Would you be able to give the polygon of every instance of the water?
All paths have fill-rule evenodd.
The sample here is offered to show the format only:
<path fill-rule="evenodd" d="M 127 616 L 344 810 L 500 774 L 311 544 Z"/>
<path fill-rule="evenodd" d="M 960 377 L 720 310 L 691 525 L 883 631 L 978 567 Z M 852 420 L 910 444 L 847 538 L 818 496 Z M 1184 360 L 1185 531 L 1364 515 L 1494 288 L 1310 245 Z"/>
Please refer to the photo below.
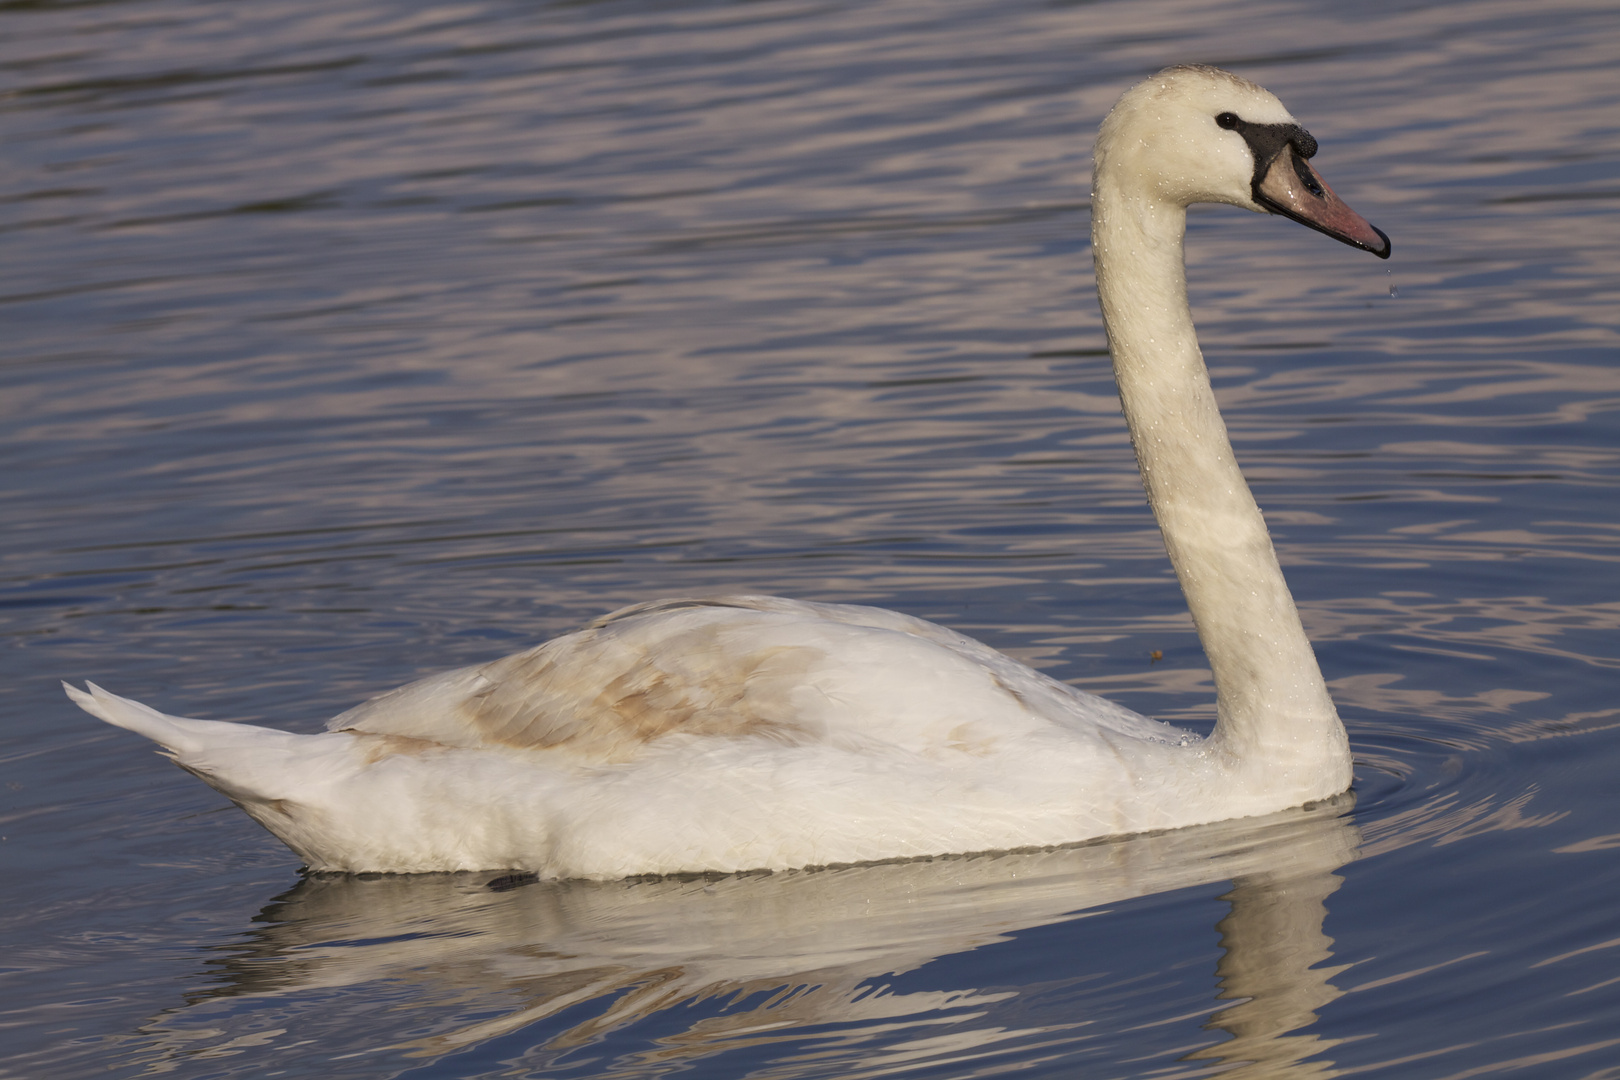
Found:
<path fill-rule="evenodd" d="M 0 4 L 0 501 L 0 701 L 0 1043 L 4 1076 L 985 1076 L 1620 1077 L 1620 705 L 1620 438 L 1618 16 L 1608 4 L 1204 2 L 712 3 L 17 3 Z M 171 711 L 314 730 L 326 716 L 421 673 L 498 656 L 636 599 L 743 589 L 881 604 L 940 621 L 1151 715 L 1206 729 L 1213 719 L 1209 677 L 1134 475 L 1091 291 L 1084 181 L 1094 125 L 1125 86 L 1156 67 L 1189 59 L 1231 66 L 1277 91 L 1320 140 L 1323 174 L 1396 245 L 1387 265 L 1288 223 L 1210 207 L 1191 219 L 1189 261 L 1202 337 L 1228 419 L 1359 758 L 1354 804 L 1067 851 L 735 878 L 488 888 L 490 877 L 301 881 L 294 857 L 218 796 L 63 700 L 55 680 L 88 678 Z"/>

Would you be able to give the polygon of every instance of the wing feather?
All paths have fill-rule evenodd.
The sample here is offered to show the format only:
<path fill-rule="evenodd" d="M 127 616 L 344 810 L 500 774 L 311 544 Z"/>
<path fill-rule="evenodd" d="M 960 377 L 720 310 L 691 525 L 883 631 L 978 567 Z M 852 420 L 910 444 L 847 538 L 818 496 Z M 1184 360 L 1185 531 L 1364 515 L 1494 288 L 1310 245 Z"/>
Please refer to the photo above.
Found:
<path fill-rule="evenodd" d="M 984 748 L 1003 736 L 1053 722 L 1085 731 L 1097 726 L 1142 738 L 1180 737 L 1182 733 L 1042 676 L 986 646 L 931 623 L 879 609 L 748 596 L 712 601 L 676 599 L 624 608 L 576 632 L 493 662 L 431 677 L 387 693 L 333 719 L 327 727 L 467 746 L 564 753 L 591 764 L 631 761 L 650 743 L 676 736 L 767 739 L 787 744 L 829 741 L 850 746 L 881 742 L 925 753 L 942 746 Z"/>

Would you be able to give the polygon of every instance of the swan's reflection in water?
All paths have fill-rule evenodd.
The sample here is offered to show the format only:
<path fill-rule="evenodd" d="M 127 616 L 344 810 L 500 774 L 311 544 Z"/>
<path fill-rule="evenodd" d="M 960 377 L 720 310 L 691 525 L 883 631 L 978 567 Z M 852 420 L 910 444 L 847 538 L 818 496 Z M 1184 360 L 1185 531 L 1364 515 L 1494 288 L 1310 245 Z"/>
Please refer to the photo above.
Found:
<path fill-rule="evenodd" d="M 1190 1054 L 1190 1058 L 1242 1065 L 1221 1075 L 1226 1078 L 1325 1077 L 1335 1075 L 1329 1060 L 1304 1061 L 1336 1044 L 1313 1034 L 1290 1034 L 1314 1022 L 1318 1010 L 1342 995 L 1329 978 L 1345 968 L 1328 966 L 1332 941 L 1323 931 L 1327 900 L 1343 880 L 1322 865 L 1302 873 L 1286 868 L 1239 877 L 1225 898 L 1231 912 L 1217 924 L 1224 954 L 1217 966 L 1221 998 L 1241 1000 L 1214 1013 L 1205 1028 L 1230 1034 L 1230 1039 Z"/>
<path fill-rule="evenodd" d="M 148 1025 L 145 1064 L 163 1071 L 199 1055 L 230 1076 L 232 1055 L 249 1076 L 298 1061 L 301 1049 L 350 1047 L 377 1076 L 390 1058 L 401 1072 L 433 1059 L 483 1048 L 502 1076 L 557 1070 L 595 1076 L 653 1076 L 735 1050 L 746 1051 L 750 1076 L 863 1076 L 988 1057 L 1004 1048 L 1096 1042 L 1107 1022 L 1086 1015 L 1053 1024 L 1050 1004 L 1032 1025 L 1018 985 L 905 991 L 890 985 L 901 973 L 1129 898 L 1231 879 L 1230 912 L 1221 922 L 1220 998 L 1241 999 L 1208 1017 L 1209 1041 L 1178 1068 L 1256 1077 L 1330 1076 L 1331 1063 L 1302 1061 L 1333 1045 L 1298 1031 L 1336 996 L 1323 924 L 1326 899 L 1340 883 L 1333 871 L 1354 856 L 1360 834 L 1346 815 L 1348 798 L 1336 806 L 1069 849 L 718 878 L 546 883 L 491 890 L 490 875 L 307 879 L 265 908 L 256 927 L 208 962 L 218 982 Z M 1106 1033 L 1129 1049 L 1130 1034 Z"/>

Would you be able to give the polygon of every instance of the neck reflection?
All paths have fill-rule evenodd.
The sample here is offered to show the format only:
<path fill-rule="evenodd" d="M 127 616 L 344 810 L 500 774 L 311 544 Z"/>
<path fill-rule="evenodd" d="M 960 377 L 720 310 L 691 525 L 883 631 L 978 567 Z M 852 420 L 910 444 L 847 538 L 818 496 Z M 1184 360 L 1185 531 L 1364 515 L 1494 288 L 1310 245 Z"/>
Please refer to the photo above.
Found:
<path fill-rule="evenodd" d="M 1333 941 L 1323 930 L 1327 899 L 1344 880 L 1327 869 L 1318 868 L 1302 874 L 1279 871 L 1238 877 L 1224 898 L 1230 905 L 1230 913 L 1217 924 L 1224 954 L 1217 966 L 1221 999 L 1236 999 L 1236 1003 L 1214 1013 L 1204 1028 L 1226 1032 L 1230 1039 L 1187 1055 L 1190 1060 L 1214 1060 L 1237 1067 L 1220 1075 L 1235 1080 L 1300 1080 L 1337 1075 L 1331 1061 L 1305 1060 L 1334 1047 L 1338 1041 L 1311 1034 L 1293 1034 L 1315 1022 L 1321 1009 L 1344 994 L 1329 981 L 1346 966 L 1329 966 Z"/>

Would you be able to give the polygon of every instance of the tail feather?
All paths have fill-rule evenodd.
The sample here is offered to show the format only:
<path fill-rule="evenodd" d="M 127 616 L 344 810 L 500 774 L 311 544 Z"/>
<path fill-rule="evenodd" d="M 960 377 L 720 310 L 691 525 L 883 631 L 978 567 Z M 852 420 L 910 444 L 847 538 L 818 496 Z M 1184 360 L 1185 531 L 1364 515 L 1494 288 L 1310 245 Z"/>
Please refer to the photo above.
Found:
<path fill-rule="evenodd" d="M 111 693 L 88 681 L 84 691 L 63 682 L 67 695 L 85 711 L 110 724 L 130 730 L 149 738 L 177 757 L 187 757 L 211 750 L 251 741 L 265 734 L 265 730 L 247 725 L 170 716 L 137 702 Z"/>
<path fill-rule="evenodd" d="M 326 866 L 331 860 L 322 857 L 323 846 L 333 841 L 320 811 L 367 760 L 355 751 L 356 736 L 330 733 L 303 735 L 248 724 L 190 719 L 165 714 L 87 683 L 85 691 L 63 684 L 67 695 L 84 710 L 107 723 L 139 733 L 161 746 L 166 757 L 236 803 L 313 866 Z"/>

